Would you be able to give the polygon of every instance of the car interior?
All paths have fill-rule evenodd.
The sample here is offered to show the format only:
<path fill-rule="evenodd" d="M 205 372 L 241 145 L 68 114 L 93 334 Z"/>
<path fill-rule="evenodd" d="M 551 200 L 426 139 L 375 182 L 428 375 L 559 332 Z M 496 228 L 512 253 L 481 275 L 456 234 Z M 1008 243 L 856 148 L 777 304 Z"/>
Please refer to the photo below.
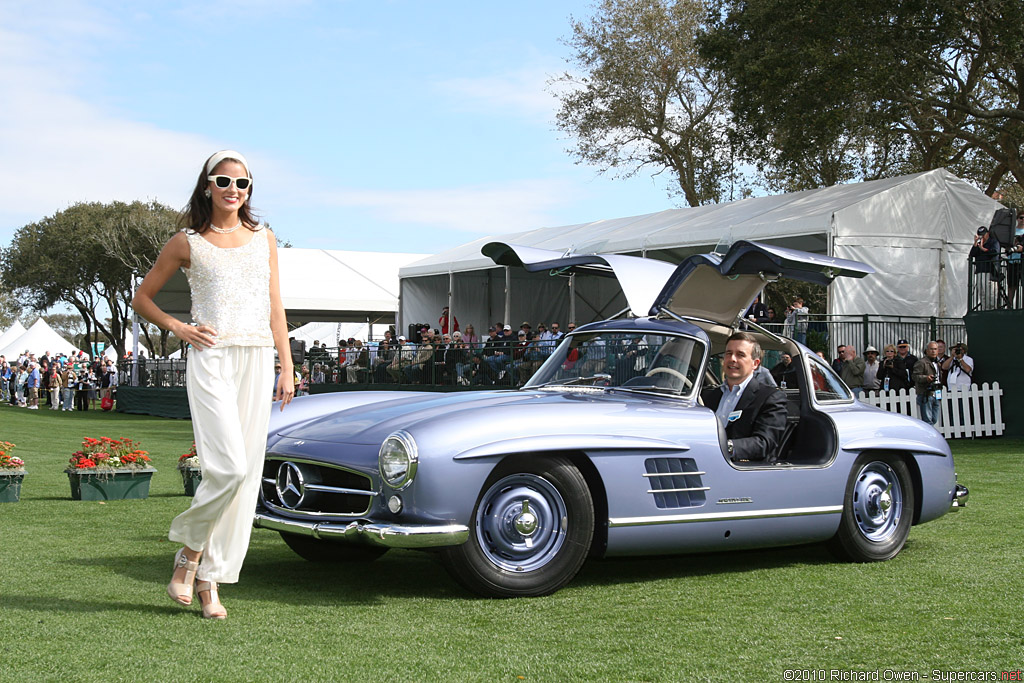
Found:
<path fill-rule="evenodd" d="M 835 458 L 838 440 L 834 424 L 827 414 L 817 408 L 814 402 L 847 401 L 853 397 L 828 365 L 814 354 L 801 355 L 799 347 L 790 340 L 753 330 L 747 330 L 756 337 L 770 363 L 762 363 L 769 371 L 782 353 L 788 353 L 793 359 L 794 371 L 786 373 L 786 386 L 783 390 L 787 397 L 787 427 L 775 453 L 769 455 L 767 461 L 732 463 L 739 468 L 788 467 L 820 467 L 829 464 Z M 728 338 L 735 330 L 726 326 L 694 321 L 707 332 L 711 341 L 710 358 L 703 377 L 702 388 L 721 386 L 721 359 Z M 725 429 L 719 424 L 719 436 L 723 457 L 727 457 Z"/>

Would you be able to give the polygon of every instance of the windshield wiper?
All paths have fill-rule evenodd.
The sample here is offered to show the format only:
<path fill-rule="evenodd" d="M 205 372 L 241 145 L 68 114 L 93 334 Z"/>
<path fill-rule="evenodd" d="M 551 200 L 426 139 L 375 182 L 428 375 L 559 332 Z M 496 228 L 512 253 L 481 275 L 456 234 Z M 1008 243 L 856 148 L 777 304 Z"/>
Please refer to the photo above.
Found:
<path fill-rule="evenodd" d="M 578 377 L 555 381 L 555 380 L 529 387 L 532 388 L 538 388 L 552 386 L 569 386 L 588 381 L 592 382 L 596 380 L 611 380 L 611 375 L 603 373 L 597 373 L 587 377 Z"/>

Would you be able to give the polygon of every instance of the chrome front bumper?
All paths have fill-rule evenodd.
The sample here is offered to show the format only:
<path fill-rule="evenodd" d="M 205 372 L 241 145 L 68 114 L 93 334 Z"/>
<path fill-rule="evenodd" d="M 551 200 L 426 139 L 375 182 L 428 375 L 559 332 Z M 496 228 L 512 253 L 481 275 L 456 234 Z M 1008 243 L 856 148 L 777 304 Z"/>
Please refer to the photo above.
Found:
<path fill-rule="evenodd" d="M 955 487 L 951 504 L 951 510 L 958 510 L 961 508 L 966 507 L 969 497 L 969 491 L 967 487 L 957 483 Z"/>
<path fill-rule="evenodd" d="M 459 545 L 468 540 L 469 530 L 467 526 L 458 524 L 438 525 L 406 525 L 375 523 L 363 520 L 338 523 L 323 523 L 302 521 L 281 517 L 262 510 L 254 514 L 254 527 L 322 539 L 355 542 L 391 548 L 422 548 Z"/>

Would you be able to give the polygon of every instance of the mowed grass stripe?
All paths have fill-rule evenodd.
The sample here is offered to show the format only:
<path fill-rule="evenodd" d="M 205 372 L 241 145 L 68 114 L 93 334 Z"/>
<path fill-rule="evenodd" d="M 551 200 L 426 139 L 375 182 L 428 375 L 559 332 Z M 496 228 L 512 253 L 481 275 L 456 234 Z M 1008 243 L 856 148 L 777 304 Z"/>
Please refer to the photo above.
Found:
<path fill-rule="evenodd" d="M 189 504 L 174 464 L 192 441 L 190 422 L 120 414 L 32 412 L 0 405 L 0 439 L 15 442 L 29 469 L 20 503 L 0 505 L 0 680 L 211 680 L 234 681 L 301 680 L 783 680 L 784 669 L 939 670 L 1015 670 L 1024 660 L 1021 547 L 1024 509 L 1015 498 L 1024 481 L 1024 442 L 1006 439 L 953 442 L 960 479 L 972 489 L 969 509 L 913 529 L 906 550 L 890 562 L 866 565 L 837 563 L 819 546 L 719 554 L 591 561 L 568 587 L 553 596 L 526 600 L 481 600 L 462 592 L 430 554 L 393 550 L 374 563 L 331 567 L 307 563 L 288 551 L 276 533 L 256 529 L 240 584 L 222 589 L 230 619 L 221 624 L 201 621 L 197 607 L 180 609 L 163 594 L 175 547 L 165 539 L 169 521 Z M 131 436 L 150 452 L 157 470 L 148 501 L 72 502 L 63 467 L 84 436 Z"/>

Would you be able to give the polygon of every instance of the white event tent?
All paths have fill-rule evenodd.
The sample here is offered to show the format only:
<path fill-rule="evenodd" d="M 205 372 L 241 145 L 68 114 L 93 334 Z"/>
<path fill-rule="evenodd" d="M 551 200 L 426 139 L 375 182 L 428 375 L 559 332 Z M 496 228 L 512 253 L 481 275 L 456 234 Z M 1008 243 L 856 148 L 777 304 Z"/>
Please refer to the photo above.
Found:
<path fill-rule="evenodd" d="M 0 350 L 4 349 L 9 344 L 25 333 L 26 330 L 20 321 L 16 320 L 11 327 L 4 331 L 0 336 Z"/>
<path fill-rule="evenodd" d="M 398 268 L 423 258 L 424 254 L 344 251 L 316 249 L 280 248 L 278 254 L 281 294 L 289 323 L 305 323 L 315 321 L 393 323 L 398 306 Z M 156 303 L 165 311 L 183 320 L 190 320 L 191 303 L 188 284 L 184 273 L 178 271 L 155 298 Z"/>
<path fill-rule="evenodd" d="M 942 168 L 912 175 L 718 204 L 482 238 L 401 268 L 401 326 L 421 321 L 434 323 L 451 296 L 452 311 L 462 326 L 473 322 L 478 333 L 485 333 L 489 323 L 504 320 L 516 327 L 520 321 L 568 321 L 571 317 L 582 323 L 611 315 L 626 307 L 621 291 L 613 279 L 578 275 L 570 279 L 497 266 L 480 252 L 482 245 L 495 241 L 578 254 L 612 253 L 636 255 L 677 263 L 691 254 L 707 252 L 722 242 L 753 240 L 865 262 L 878 272 L 864 279 L 839 278 L 829 289 L 827 313 L 959 317 L 967 312 L 967 258 L 977 227 L 989 225 L 1000 204 Z"/>
<path fill-rule="evenodd" d="M 49 351 L 51 357 L 55 354 L 62 353 L 69 355 L 78 351 L 76 347 L 66 340 L 56 332 L 41 317 L 20 336 L 0 348 L 0 355 L 4 355 L 9 360 L 16 357 L 26 350 L 39 356 Z"/>

